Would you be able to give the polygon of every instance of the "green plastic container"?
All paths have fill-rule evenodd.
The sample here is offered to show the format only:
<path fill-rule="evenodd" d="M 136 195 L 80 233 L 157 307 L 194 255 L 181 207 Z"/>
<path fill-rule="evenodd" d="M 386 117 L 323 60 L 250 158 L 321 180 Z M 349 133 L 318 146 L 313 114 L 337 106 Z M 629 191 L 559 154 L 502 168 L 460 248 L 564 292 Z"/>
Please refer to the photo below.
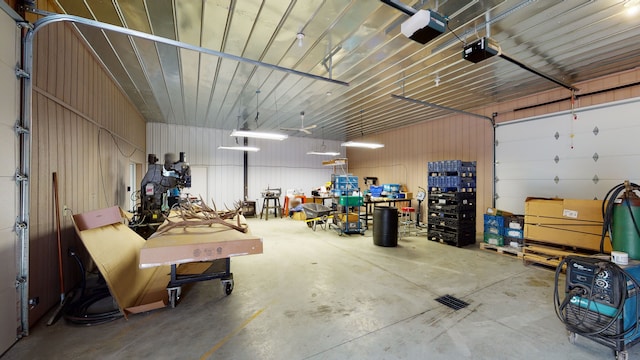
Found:
<path fill-rule="evenodd" d="M 499 235 L 491 233 L 486 233 L 485 231 L 484 236 L 484 242 L 491 245 L 498 246 L 504 246 L 504 237 L 501 235 Z"/>
<path fill-rule="evenodd" d="M 363 200 L 362 196 L 341 196 L 339 200 L 339 204 L 343 206 L 362 206 L 363 202 Z"/>
<path fill-rule="evenodd" d="M 613 212 L 613 218 L 611 230 L 612 246 L 613 250 L 625 252 L 628 254 L 630 259 L 640 260 L 640 236 L 634 222 L 634 220 L 640 228 L 640 199 L 624 199 L 618 204 L 614 205 Z"/>

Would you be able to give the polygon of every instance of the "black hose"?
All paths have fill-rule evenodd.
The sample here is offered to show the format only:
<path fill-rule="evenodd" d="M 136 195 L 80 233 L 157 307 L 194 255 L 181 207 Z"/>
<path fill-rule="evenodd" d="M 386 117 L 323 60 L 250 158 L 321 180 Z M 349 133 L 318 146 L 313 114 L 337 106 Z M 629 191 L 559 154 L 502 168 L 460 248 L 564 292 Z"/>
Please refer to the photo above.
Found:
<path fill-rule="evenodd" d="M 76 252 L 71 247 L 68 251 L 69 256 L 73 257 L 78 265 L 82 276 L 79 294 L 73 301 L 65 306 L 63 315 L 66 321 L 71 324 L 81 326 L 89 326 L 102 324 L 116 320 L 124 316 L 117 307 L 111 310 L 99 312 L 92 312 L 91 307 L 99 302 L 112 297 L 106 284 L 101 282 L 93 288 L 87 290 L 86 272 L 82 261 Z"/>
<path fill-rule="evenodd" d="M 630 274 L 615 264 L 604 260 L 597 264 L 599 268 L 589 286 L 578 284 L 571 289 L 567 287 L 564 300 L 560 302 L 558 287 L 559 287 L 559 275 L 564 264 L 571 260 L 580 259 L 579 257 L 570 256 L 561 261 L 555 272 L 554 309 L 556 314 L 569 331 L 585 336 L 596 336 L 617 341 L 636 336 L 640 329 L 638 321 L 634 321 L 632 326 L 627 329 L 618 329 L 614 327 L 622 318 L 626 300 L 635 296 L 636 306 L 635 314 L 629 316 L 636 320 L 639 318 L 640 305 L 640 283 Z M 593 292 L 595 281 L 598 274 L 608 270 L 611 279 L 616 281 L 611 286 L 616 288 L 620 296 L 617 304 L 610 304 L 616 308 L 616 312 L 603 324 L 598 324 L 594 321 L 587 318 L 588 313 L 602 315 L 590 309 L 592 302 L 597 301 Z M 572 310 L 576 320 L 570 322 L 568 318 L 569 304 L 574 296 L 588 300 L 584 310 L 580 304 L 576 305 Z"/>
<path fill-rule="evenodd" d="M 585 336 L 593 336 L 618 341 L 636 336 L 640 330 L 638 320 L 640 313 L 640 282 L 626 271 L 615 264 L 604 260 L 596 264 L 598 267 L 591 284 L 576 284 L 572 289 L 565 285 L 565 298 L 561 303 L 558 289 L 559 285 L 559 275 L 564 265 L 571 259 L 580 259 L 570 256 L 561 261 L 555 272 L 554 309 L 558 317 L 565 325 L 568 331 Z M 608 271 L 611 279 L 616 281 L 612 285 L 620 296 L 617 304 L 610 304 L 616 309 L 615 314 L 603 323 L 586 317 L 591 313 L 597 315 L 599 320 L 604 315 L 590 309 L 592 303 L 597 300 L 593 291 L 596 277 L 603 271 Z M 640 186 L 634 183 L 627 184 L 621 183 L 609 190 L 603 200 L 601 209 L 603 218 L 603 224 L 600 242 L 600 252 L 604 254 L 604 242 L 608 232 L 610 241 L 613 242 L 613 236 L 611 232 L 613 224 L 613 212 L 618 196 L 627 189 L 631 191 L 640 190 Z M 622 321 L 623 313 L 626 301 L 631 297 L 635 297 L 636 309 L 633 315 L 633 325 L 627 329 L 624 329 L 624 321 Z M 570 322 L 568 317 L 569 305 L 575 296 L 588 301 L 584 309 L 582 304 L 578 304 L 570 310 L 576 319 Z M 631 200 L 627 198 L 626 205 L 637 233 L 640 237 L 640 229 L 631 208 Z M 622 328 L 615 329 L 616 322 L 622 323 Z M 571 274 L 569 269 L 567 275 Z"/>
<path fill-rule="evenodd" d="M 116 320 L 123 316 L 119 309 L 115 308 L 116 309 L 100 312 L 92 312 L 91 307 L 97 303 L 111 297 L 109 290 L 105 285 L 91 290 L 88 294 L 85 294 L 70 304 L 64 315 L 65 320 L 73 325 L 84 326 L 89 326 L 102 324 Z"/>

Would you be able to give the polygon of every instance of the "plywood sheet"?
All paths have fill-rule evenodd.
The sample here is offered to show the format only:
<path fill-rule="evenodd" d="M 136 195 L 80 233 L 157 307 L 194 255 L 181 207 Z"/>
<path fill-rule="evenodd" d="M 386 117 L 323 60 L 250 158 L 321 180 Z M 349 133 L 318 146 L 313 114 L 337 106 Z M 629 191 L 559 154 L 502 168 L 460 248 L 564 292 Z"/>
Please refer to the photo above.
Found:
<path fill-rule="evenodd" d="M 140 251 L 140 268 L 146 268 L 164 265 L 179 264 L 194 262 L 207 261 L 236 256 L 255 254 L 263 253 L 263 242 L 261 237 L 240 232 L 220 224 L 216 224 L 209 227 L 198 227 L 176 228 L 148 239 Z"/>

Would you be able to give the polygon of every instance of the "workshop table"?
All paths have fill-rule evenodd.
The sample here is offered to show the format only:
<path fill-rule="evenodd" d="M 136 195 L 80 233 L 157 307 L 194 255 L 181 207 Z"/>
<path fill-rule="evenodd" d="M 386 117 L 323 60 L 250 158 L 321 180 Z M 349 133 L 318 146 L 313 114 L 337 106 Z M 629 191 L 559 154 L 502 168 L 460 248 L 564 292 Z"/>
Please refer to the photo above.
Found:
<path fill-rule="evenodd" d="M 333 199 L 337 199 L 337 197 L 331 196 L 313 196 L 312 198 L 314 203 L 319 203 L 326 206 L 331 206 Z M 326 199 L 327 200 L 329 200 L 329 205 L 325 204 Z"/>
<path fill-rule="evenodd" d="M 373 220 L 373 210 L 376 205 L 383 205 L 385 204 L 390 207 L 393 206 L 398 207 L 397 204 L 400 203 L 400 205 L 404 204 L 408 207 L 412 207 L 412 198 L 401 198 L 396 199 L 388 198 L 373 198 L 375 199 L 366 200 L 362 203 L 365 209 L 364 215 L 361 215 L 361 220 L 364 220 L 365 229 L 368 229 L 368 223 L 369 219 Z"/>

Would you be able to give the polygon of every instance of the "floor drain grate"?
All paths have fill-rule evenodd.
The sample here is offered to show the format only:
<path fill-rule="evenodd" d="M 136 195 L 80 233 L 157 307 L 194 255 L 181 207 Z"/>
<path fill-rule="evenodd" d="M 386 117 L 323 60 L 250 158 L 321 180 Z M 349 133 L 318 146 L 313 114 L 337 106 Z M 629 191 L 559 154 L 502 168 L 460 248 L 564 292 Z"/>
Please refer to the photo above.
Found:
<path fill-rule="evenodd" d="M 442 304 L 455 310 L 458 310 L 467 307 L 469 304 L 461 300 L 450 295 L 447 295 L 434 299 L 438 302 Z"/>

